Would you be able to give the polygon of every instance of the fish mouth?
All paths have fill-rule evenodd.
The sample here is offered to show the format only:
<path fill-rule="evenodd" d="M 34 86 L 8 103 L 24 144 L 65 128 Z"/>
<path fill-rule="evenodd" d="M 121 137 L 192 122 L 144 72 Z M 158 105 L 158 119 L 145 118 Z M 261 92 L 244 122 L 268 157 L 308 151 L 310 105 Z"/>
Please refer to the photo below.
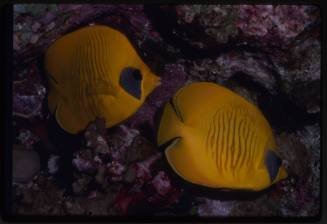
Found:
<path fill-rule="evenodd" d="M 154 77 L 153 76 L 152 81 L 156 87 L 161 85 L 161 78 L 159 76 L 155 75 L 153 75 Z"/>
<path fill-rule="evenodd" d="M 177 143 L 183 138 L 179 136 L 177 137 L 176 137 L 167 141 L 159 146 L 159 150 L 160 152 L 164 152 L 168 150 L 170 148 L 177 144 Z"/>
<path fill-rule="evenodd" d="M 153 90 L 161 85 L 161 78 L 150 72 L 144 72 L 142 73 L 144 78 L 142 82 L 142 92 L 143 92 L 145 97 L 150 94 Z"/>

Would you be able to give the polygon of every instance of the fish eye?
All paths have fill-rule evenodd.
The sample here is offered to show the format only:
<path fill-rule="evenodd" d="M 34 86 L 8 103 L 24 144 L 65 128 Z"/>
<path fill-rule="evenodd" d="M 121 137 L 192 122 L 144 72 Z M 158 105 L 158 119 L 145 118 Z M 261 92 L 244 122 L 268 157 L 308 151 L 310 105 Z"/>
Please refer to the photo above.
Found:
<path fill-rule="evenodd" d="M 136 69 L 132 72 L 132 74 L 134 79 L 139 81 L 142 80 L 142 76 L 140 70 Z"/>
<path fill-rule="evenodd" d="M 277 156 L 275 152 L 269 149 L 266 155 L 265 163 L 270 177 L 272 183 L 278 174 L 279 169 L 282 163 L 281 159 Z"/>
<path fill-rule="evenodd" d="M 129 67 L 127 67 L 123 69 L 120 75 L 120 84 L 123 89 L 128 93 L 134 97 L 138 99 L 142 98 L 141 97 L 141 89 L 142 75 L 140 70 L 135 68 Z"/>

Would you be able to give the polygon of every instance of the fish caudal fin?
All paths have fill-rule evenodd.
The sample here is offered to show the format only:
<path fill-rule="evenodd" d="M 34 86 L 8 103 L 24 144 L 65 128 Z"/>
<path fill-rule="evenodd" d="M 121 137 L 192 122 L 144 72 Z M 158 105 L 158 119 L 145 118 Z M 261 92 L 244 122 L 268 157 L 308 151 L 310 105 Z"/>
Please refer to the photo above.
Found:
<path fill-rule="evenodd" d="M 201 172 L 197 168 L 195 160 L 197 159 L 193 157 L 192 154 L 188 153 L 188 148 L 185 144 L 185 143 L 182 138 L 176 138 L 176 139 L 172 141 L 170 145 L 166 147 L 165 151 L 165 155 L 167 160 L 171 167 L 175 172 L 179 176 L 183 179 L 197 184 L 206 182 L 206 179 Z"/>

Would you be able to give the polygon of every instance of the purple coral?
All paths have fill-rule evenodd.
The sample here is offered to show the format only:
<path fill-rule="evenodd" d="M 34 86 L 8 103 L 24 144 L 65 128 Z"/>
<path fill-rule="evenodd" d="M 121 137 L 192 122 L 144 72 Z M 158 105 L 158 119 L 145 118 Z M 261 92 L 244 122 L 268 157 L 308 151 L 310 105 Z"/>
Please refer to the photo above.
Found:
<path fill-rule="evenodd" d="M 40 140 L 36 135 L 29 130 L 25 129 L 20 129 L 18 137 L 18 139 L 26 148 L 31 149 L 34 145 L 34 144 Z"/>
<path fill-rule="evenodd" d="M 166 173 L 162 171 L 159 171 L 157 175 L 153 178 L 152 183 L 158 194 L 163 196 L 167 194 L 171 189 L 171 185 L 170 180 Z"/>
<path fill-rule="evenodd" d="M 202 202 L 198 208 L 198 214 L 201 216 L 229 216 L 233 207 L 233 202 L 231 201 L 225 201 L 213 200 L 206 198 L 200 198 L 199 200 Z"/>
<path fill-rule="evenodd" d="M 41 84 L 38 76 L 38 72 L 34 66 L 22 75 L 23 80 L 20 80 L 13 83 L 13 92 L 14 90 L 13 99 L 13 111 L 14 115 L 26 118 L 30 118 L 34 116 L 42 116 L 41 112 L 43 101 L 46 95 L 46 91 L 45 87 Z"/>
<path fill-rule="evenodd" d="M 289 39 L 295 37 L 303 31 L 309 24 L 314 22 L 314 17 L 310 15 L 311 6 L 280 5 L 276 6 L 268 5 L 240 5 L 240 11 L 239 18 L 237 22 L 237 26 L 242 32 L 245 36 L 259 38 L 267 44 L 271 41 L 275 42 L 280 40 L 284 43 L 288 43 Z"/>
<path fill-rule="evenodd" d="M 97 166 L 97 165 L 94 161 L 77 156 L 78 157 L 74 158 L 72 162 L 74 166 L 78 171 L 83 172 L 91 172 L 96 170 Z"/>
<path fill-rule="evenodd" d="M 115 182 L 120 181 L 123 179 L 122 175 L 125 170 L 125 166 L 119 162 L 118 161 L 114 161 L 112 162 L 107 164 L 108 172 L 110 175 L 110 180 Z"/>
<path fill-rule="evenodd" d="M 136 168 L 136 177 L 138 182 L 143 183 L 151 179 L 152 177 L 152 175 L 150 169 L 151 167 L 154 163 L 156 161 L 161 157 L 161 154 L 159 153 L 155 155 L 144 161 L 136 163 L 135 170 Z"/>

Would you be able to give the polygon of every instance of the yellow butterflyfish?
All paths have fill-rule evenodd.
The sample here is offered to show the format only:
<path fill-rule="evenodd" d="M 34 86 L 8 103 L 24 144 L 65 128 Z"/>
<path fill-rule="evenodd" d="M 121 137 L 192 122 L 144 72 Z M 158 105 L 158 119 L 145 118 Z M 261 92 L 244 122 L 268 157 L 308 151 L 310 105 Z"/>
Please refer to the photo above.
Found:
<path fill-rule="evenodd" d="M 260 191 L 288 176 L 276 149 L 276 145 L 271 127 L 259 109 L 241 96 L 226 88 L 213 83 L 200 82 L 190 84 L 180 89 L 173 97 L 170 102 L 165 105 L 159 126 L 157 140 L 160 147 L 164 148 L 167 161 L 173 170 L 183 179 L 194 184 L 212 188 Z"/>
<path fill-rule="evenodd" d="M 126 36 L 119 31 L 107 26 L 99 25 L 95 25 L 82 28 L 65 35 L 54 42 L 48 49 L 45 56 L 45 67 L 48 75 L 49 85 L 48 105 L 50 110 L 55 116 L 57 121 L 62 128 L 68 132 L 74 134 L 86 128 L 89 122 L 98 117 L 104 118 L 106 122 L 106 127 L 111 127 L 121 122 L 131 116 L 141 105 L 154 88 L 160 84 L 160 78 L 152 72 L 148 66 L 144 63 Z"/>

